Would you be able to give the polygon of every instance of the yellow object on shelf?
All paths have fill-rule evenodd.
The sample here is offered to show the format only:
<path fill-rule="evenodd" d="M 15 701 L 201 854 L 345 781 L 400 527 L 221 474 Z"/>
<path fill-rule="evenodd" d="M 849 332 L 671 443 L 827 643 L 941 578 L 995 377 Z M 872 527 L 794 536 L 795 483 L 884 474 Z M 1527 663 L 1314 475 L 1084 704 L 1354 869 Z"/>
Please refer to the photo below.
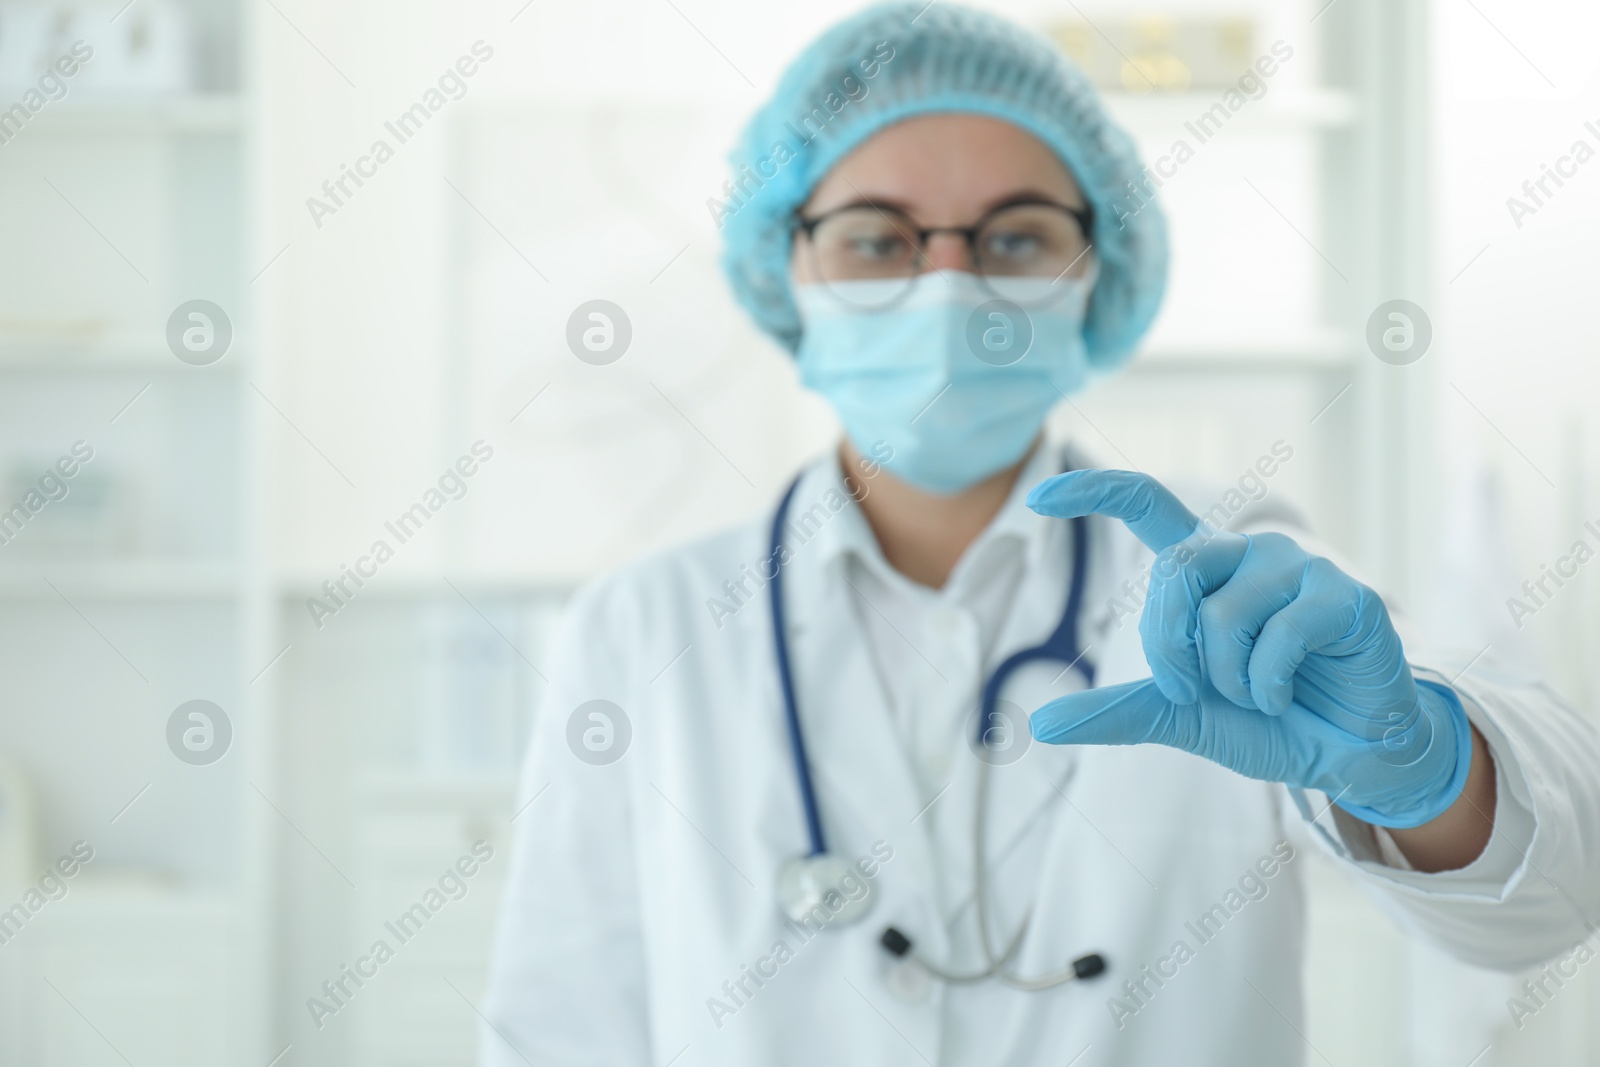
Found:
<path fill-rule="evenodd" d="M 1174 93 L 1230 85 L 1254 60 L 1255 25 L 1249 17 L 1202 19 L 1146 14 L 1118 20 L 1072 21 L 1049 26 L 1047 32 L 1100 88 L 1137 93 Z"/>

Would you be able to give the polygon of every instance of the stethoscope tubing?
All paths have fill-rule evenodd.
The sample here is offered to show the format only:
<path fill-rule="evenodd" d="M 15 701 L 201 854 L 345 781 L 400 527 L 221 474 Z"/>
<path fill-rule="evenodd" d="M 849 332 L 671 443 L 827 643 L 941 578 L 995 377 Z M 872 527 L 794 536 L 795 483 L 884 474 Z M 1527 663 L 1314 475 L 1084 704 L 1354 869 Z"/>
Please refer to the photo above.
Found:
<path fill-rule="evenodd" d="M 826 849 L 807 751 L 800 722 L 786 635 L 781 553 L 783 529 L 792 500 L 804 474 L 796 477 L 783 496 L 775 514 L 769 544 L 772 575 L 769 600 L 777 671 L 785 709 L 786 725 L 807 828 L 810 856 L 821 856 Z"/>

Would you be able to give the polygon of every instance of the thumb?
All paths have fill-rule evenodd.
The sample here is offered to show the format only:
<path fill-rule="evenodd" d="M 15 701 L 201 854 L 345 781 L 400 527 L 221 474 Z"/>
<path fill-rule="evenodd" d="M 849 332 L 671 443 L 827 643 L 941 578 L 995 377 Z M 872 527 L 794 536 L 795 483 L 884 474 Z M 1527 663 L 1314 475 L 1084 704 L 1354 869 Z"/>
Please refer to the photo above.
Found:
<path fill-rule="evenodd" d="M 1151 678 L 1140 681 L 1074 693 L 1045 704 L 1030 716 L 1032 737 L 1049 744 L 1133 745 L 1153 743 L 1189 752 L 1256 780 L 1316 785 L 1326 754 L 1339 748 L 1340 737 L 1350 736 L 1293 702 L 1283 715 L 1266 715 L 1257 709 L 1238 706 L 1208 686 L 1202 689 L 1199 703 L 1177 704 L 1167 699 Z"/>
<path fill-rule="evenodd" d="M 1076 692 L 1052 701 L 1037 709 L 1030 718 L 1030 730 L 1034 739 L 1051 744 L 1131 745 L 1153 743 L 1194 751 L 1201 733 L 1199 704 L 1177 705 L 1165 697 L 1152 679 Z"/>

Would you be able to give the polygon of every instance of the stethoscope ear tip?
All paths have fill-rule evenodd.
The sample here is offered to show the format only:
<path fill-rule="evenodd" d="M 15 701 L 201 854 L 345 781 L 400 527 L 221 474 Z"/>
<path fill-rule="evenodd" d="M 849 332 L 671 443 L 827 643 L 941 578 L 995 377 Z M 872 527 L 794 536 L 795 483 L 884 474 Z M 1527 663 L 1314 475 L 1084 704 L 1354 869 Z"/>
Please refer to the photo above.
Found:
<path fill-rule="evenodd" d="M 891 955 L 897 958 L 903 958 L 911 951 L 912 943 L 909 938 L 892 925 L 885 928 L 880 938 L 880 944 Z"/>
<path fill-rule="evenodd" d="M 1092 953 L 1079 958 L 1072 962 L 1072 969 L 1075 977 L 1080 980 L 1092 978 L 1102 973 L 1106 968 L 1106 962 L 1103 956 L 1097 953 Z"/>
<path fill-rule="evenodd" d="M 991 959 L 988 967 L 981 971 L 965 974 L 948 972 L 913 955 L 913 942 L 895 926 L 884 927 L 879 939 L 880 946 L 893 958 L 914 964 L 913 969 L 949 983 L 969 983 L 993 976 L 1013 988 L 1035 990 L 1051 988 L 1070 981 L 1091 979 L 1103 973 L 1107 967 L 1105 957 L 1098 953 L 1090 953 L 1072 961 L 1068 969 L 1040 979 L 1020 979 L 1004 971 L 1005 960 L 1009 959 L 1016 946 L 1015 942 L 1002 961 Z"/>

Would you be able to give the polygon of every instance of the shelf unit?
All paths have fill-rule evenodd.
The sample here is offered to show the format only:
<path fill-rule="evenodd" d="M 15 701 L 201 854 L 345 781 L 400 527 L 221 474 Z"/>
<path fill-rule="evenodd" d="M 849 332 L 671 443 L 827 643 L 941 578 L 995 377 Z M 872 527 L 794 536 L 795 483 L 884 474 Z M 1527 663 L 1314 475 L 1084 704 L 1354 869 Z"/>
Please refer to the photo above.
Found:
<path fill-rule="evenodd" d="M 145 340 L 78 345 L 40 344 L 12 341 L 0 353 L 0 375 L 74 375 L 78 374 L 163 376 L 188 375 L 193 379 L 197 369 L 174 359 L 170 351 L 152 346 Z M 244 373 L 248 357 L 240 353 L 204 370 L 208 376 L 230 377 Z"/>
<path fill-rule="evenodd" d="M 1227 121 L 1227 129 L 1252 132 L 1299 132 L 1311 129 L 1344 129 L 1352 127 L 1360 114 L 1359 97 L 1343 88 L 1325 88 L 1303 91 L 1269 92 L 1259 100 L 1253 100 Z M 1106 93 L 1107 105 L 1112 114 L 1132 130 L 1162 132 L 1176 131 L 1217 103 L 1221 90 L 1211 92 L 1191 91 L 1176 93 L 1156 92 L 1141 94 L 1120 91 Z"/>
<path fill-rule="evenodd" d="M 236 603 L 242 596 L 242 578 L 236 565 L 226 562 L 207 563 L 184 560 L 102 560 L 79 562 L 70 559 L 0 567 L 0 601 L 9 606 L 55 601 L 64 596 L 71 600 L 142 603 L 218 601 Z"/>
<path fill-rule="evenodd" d="M 246 128 L 247 106 L 243 97 L 236 93 L 193 93 L 180 96 L 139 99 L 70 98 L 53 107 L 27 128 L 29 135 L 154 134 L 169 136 L 203 134 L 241 134 Z"/>
<path fill-rule="evenodd" d="M 188 0 L 183 7 L 215 61 L 189 95 L 104 94 L 76 88 L 38 114 L 0 149 L 0 178 L 9 205 L 0 232 L 7 254 L 0 298 L 0 507 L 10 508 L 25 482 L 81 438 L 95 456 L 0 552 L 0 666 L 10 705 L 0 720 L 0 750 L 23 768 L 37 797 L 38 843 L 31 878 L 80 838 L 95 847 L 95 860 L 0 955 L 0 1066 L 59 1067 L 122 1061 L 192 1065 L 268 1062 L 271 1013 L 270 859 L 251 783 L 272 781 L 258 744 L 260 707 L 250 684 L 270 622 L 257 530 L 262 512 L 260 432 L 248 381 L 254 321 L 250 304 L 252 113 L 246 50 L 238 46 L 248 7 L 236 0 Z M 221 304 L 234 326 L 234 341 L 221 361 L 202 367 L 180 361 L 166 346 L 167 318 L 178 304 L 197 297 Z M 210 766 L 189 766 L 167 749 L 166 720 L 179 703 L 198 697 L 222 705 L 234 726 L 229 750 Z M 10 906 L 18 872 L 0 870 L 0 907 Z M 129 22 L 83 31 L 97 47 Z"/>

